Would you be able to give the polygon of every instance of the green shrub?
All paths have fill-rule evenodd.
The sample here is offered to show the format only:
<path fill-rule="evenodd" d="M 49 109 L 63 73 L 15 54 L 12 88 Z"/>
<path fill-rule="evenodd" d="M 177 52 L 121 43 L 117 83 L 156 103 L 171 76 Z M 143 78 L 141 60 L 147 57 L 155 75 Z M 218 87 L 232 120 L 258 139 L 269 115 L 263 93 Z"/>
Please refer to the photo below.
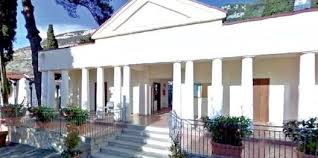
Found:
<path fill-rule="evenodd" d="M 65 139 L 64 140 L 64 144 L 66 148 L 62 153 L 61 156 L 64 158 L 71 158 L 73 157 L 81 154 L 81 151 L 77 150 L 76 149 L 80 142 L 81 141 L 78 133 L 77 128 L 76 126 L 72 124 L 73 125 L 68 126 L 68 133 Z"/>
<path fill-rule="evenodd" d="M 62 111 L 63 115 L 68 122 L 72 124 L 74 124 L 78 126 L 79 126 L 86 123 L 89 114 L 88 113 L 86 110 L 82 110 L 79 106 L 69 106 L 69 107 L 62 109 Z"/>
<path fill-rule="evenodd" d="M 30 108 L 29 110 L 31 114 L 31 117 L 36 118 L 37 121 L 44 122 L 49 122 L 54 120 L 57 119 L 58 115 L 59 115 L 57 111 L 56 112 L 54 108 L 46 107 L 32 107 L 34 108 Z"/>
<path fill-rule="evenodd" d="M 176 140 L 173 140 L 172 144 L 169 149 L 171 154 L 170 153 L 169 158 L 186 158 L 186 157 L 183 151 L 182 151 L 179 139 L 174 139 Z M 175 137 L 178 138 L 180 137 Z"/>
<path fill-rule="evenodd" d="M 207 118 L 209 117 L 203 118 L 204 126 L 210 133 L 212 137 L 212 141 L 216 143 L 229 145 L 236 146 L 241 146 L 242 144 L 242 139 L 251 135 L 252 133 L 252 124 L 251 120 L 243 116 L 239 117 L 219 116 L 212 119 Z"/>
<path fill-rule="evenodd" d="M 5 105 L 1 107 L 0 106 L 1 116 L 4 117 L 10 118 L 15 117 L 21 117 L 25 116 L 26 112 L 27 109 L 25 108 L 23 104 L 8 104 L 10 105 Z"/>
<path fill-rule="evenodd" d="M 309 118 L 311 119 L 301 121 L 297 121 L 295 120 L 284 123 L 283 131 L 286 137 L 290 138 L 290 139 L 296 143 L 298 143 L 298 149 L 299 151 L 309 155 L 314 155 L 318 154 L 317 152 L 318 148 L 318 118 Z"/>

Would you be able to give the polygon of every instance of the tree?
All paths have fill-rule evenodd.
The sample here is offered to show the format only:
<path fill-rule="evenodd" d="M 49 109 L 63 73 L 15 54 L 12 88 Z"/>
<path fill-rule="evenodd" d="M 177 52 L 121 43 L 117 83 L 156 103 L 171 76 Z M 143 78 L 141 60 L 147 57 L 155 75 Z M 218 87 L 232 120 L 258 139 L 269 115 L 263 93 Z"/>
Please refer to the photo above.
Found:
<path fill-rule="evenodd" d="M 51 23 L 48 28 L 47 35 L 47 41 L 46 41 L 47 43 L 45 48 L 48 49 L 54 49 L 58 48 L 58 42 L 56 38 L 55 38 L 53 26 Z"/>
<path fill-rule="evenodd" d="M 37 28 L 34 16 L 34 8 L 32 4 L 31 0 L 22 0 L 22 4 L 23 8 L 22 15 L 23 13 L 26 22 L 25 27 L 27 31 L 27 37 L 29 40 L 31 48 L 32 56 L 32 64 L 34 76 L 34 81 L 37 99 L 38 100 L 38 104 L 40 107 L 41 103 L 41 72 L 39 72 L 38 67 L 38 53 L 41 49 L 42 51 L 41 42 L 42 40 L 40 36 L 39 37 L 39 32 Z"/>
<path fill-rule="evenodd" d="M 100 25 L 104 23 L 106 20 L 110 18 L 110 17 L 113 13 L 113 9 L 109 3 L 112 0 L 56 0 L 57 4 L 58 4 L 64 7 L 68 12 L 71 17 L 78 17 L 77 12 L 77 7 L 81 6 L 87 8 L 90 12 L 94 18 L 96 22 Z"/>
<path fill-rule="evenodd" d="M 274 14 L 279 13 L 289 12 L 293 11 L 294 7 L 294 4 L 295 0 L 265 0 L 265 7 L 263 12 L 263 16 L 270 16 Z"/>
<path fill-rule="evenodd" d="M 6 66 L 9 61 L 12 60 L 12 56 L 14 52 L 13 49 L 13 43 L 16 32 L 17 24 L 17 0 L 4 0 L 0 1 L 0 68 L 1 66 L 0 73 L 0 78 L 1 82 L 0 84 L 1 88 L 2 100 L 4 105 L 7 105 L 8 103 L 9 87 L 9 83 L 6 74 Z"/>

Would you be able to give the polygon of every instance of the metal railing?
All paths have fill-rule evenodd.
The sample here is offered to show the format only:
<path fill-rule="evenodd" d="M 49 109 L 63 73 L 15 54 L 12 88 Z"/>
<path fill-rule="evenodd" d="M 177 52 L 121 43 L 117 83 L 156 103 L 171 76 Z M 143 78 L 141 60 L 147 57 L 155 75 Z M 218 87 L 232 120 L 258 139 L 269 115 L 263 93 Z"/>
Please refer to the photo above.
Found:
<path fill-rule="evenodd" d="M 121 130 L 122 126 L 121 122 L 124 121 L 120 118 L 124 118 L 124 114 L 122 109 L 117 109 L 110 112 L 92 112 L 87 115 L 89 116 L 71 116 L 67 118 L 63 116 L 61 112 L 49 113 L 50 117 L 44 121 L 37 120 L 36 118 L 32 118 L 28 113 L 24 116 L 15 117 L 14 115 L 10 115 L 10 117 L 1 116 L 2 123 L 5 123 L 6 126 L 30 128 L 48 131 L 49 132 L 56 132 L 61 134 L 66 134 L 69 125 L 72 124 L 77 126 L 80 136 L 94 138 L 111 136 L 115 134 Z"/>
<path fill-rule="evenodd" d="M 283 127 L 279 126 L 254 125 L 252 135 L 246 138 L 243 138 L 243 150 L 241 156 L 243 158 L 300 158 L 299 154 L 296 149 L 299 147 L 300 143 L 295 143 L 290 139 L 283 134 Z M 190 120 L 180 119 L 175 113 L 171 112 L 170 117 L 169 123 L 170 135 L 171 139 L 178 139 L 180 143 L 181 148 L 189 157 L 200 156 L 206 157 L 215 156 L 212 153 L 211 136 L 209 132 L 205 129 L 202 121 L 198 120 Z M 316 140 L 317 153 L 316 156 L 311 156 L 318 158 L 318 140 Z"/>

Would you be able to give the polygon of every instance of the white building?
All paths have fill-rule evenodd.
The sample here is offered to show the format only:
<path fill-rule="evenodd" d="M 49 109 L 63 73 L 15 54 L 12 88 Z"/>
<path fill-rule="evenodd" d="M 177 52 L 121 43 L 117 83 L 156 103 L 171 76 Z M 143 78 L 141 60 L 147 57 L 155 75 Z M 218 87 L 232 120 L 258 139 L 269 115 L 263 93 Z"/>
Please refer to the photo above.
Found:
<path fill-rule="evenodd" d="M 10 104 L 22 104 L 26 106 L 28 105 L 29 107 L 32 103 L 32 106 L 37 106 L 37 101 L 33 79 L 28 76 L 24 74 L 12 72 L 7 72 L 7 79 L 8 77 L 10 84 L 11 82 L 10 92 L 8 100 Z M 0 99 L 1 103 L 2 106 L 2 99 Z M 0 94 L 0 98 L 2 97 Z"/>
<path fill-rule="evenodd" d="M 318 10 L 315 9 L 233 23 L 223 23 L 227 13 L 219 9 L 204 5 L 191 0 L 132 0 L 107 21 L 91 37 L 96 40 L 95 43 L 60 49 L 41 52 L 39 56 L 40 68 L 42 72 L 43 86 L 42 98 L 45 105 L 54 105 L 54 73 L 62 73 L 61 92 L 61 100 L 63 107 L 69 103 L 81 105 L 83 109 L 94 111 L 103 111 L 106 102 L 113 101 L 116 107 L 128 106 L 128 114 L 150 115 L 156 110 L 171 106 L 182 118 L 193 119 L 208 115 L 221 114 L 237 116 L 242 115 L 248 116 L 256 122 L 265 123 L 281 124 L 284 120 L 301 119 L 318 115 L 317 78 L 317 65 L 316 61 L 318 49 L 317 39 L 318 35 Z M 172 86 L 173 90 L 169 91 Z"/>

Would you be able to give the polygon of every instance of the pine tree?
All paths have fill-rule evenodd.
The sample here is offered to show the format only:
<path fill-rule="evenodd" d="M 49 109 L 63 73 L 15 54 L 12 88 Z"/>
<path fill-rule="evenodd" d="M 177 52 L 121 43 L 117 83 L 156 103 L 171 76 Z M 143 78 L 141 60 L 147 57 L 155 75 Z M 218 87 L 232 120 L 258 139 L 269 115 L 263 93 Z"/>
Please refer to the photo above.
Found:
<path fill-rule="evenodd" d="M 12 60 L 12 56 L 14 52 L 13 49 L 13 43 L 16 32 L 15 30 L 17 27 L 17 0 L 4 0 L 0 1 L 0 68 L 0 80 L 1 80 L 0 84 L 1 88 L 2 100 L 4 105 L 8 104 L 9 87 L 9 83 L 6 74 L 6 66 L 9 61 Z"/>
<path fill-rule="evenodd" d="M 54 49 L 58 48 L 58 42 L 55 37 L 54 33 L 54 29 L 52 24 L 50 24 L 48 28 L 47 35 L 47 41 L 46 41 L 47 43 L 45 48 L 48 49 Z"/>

